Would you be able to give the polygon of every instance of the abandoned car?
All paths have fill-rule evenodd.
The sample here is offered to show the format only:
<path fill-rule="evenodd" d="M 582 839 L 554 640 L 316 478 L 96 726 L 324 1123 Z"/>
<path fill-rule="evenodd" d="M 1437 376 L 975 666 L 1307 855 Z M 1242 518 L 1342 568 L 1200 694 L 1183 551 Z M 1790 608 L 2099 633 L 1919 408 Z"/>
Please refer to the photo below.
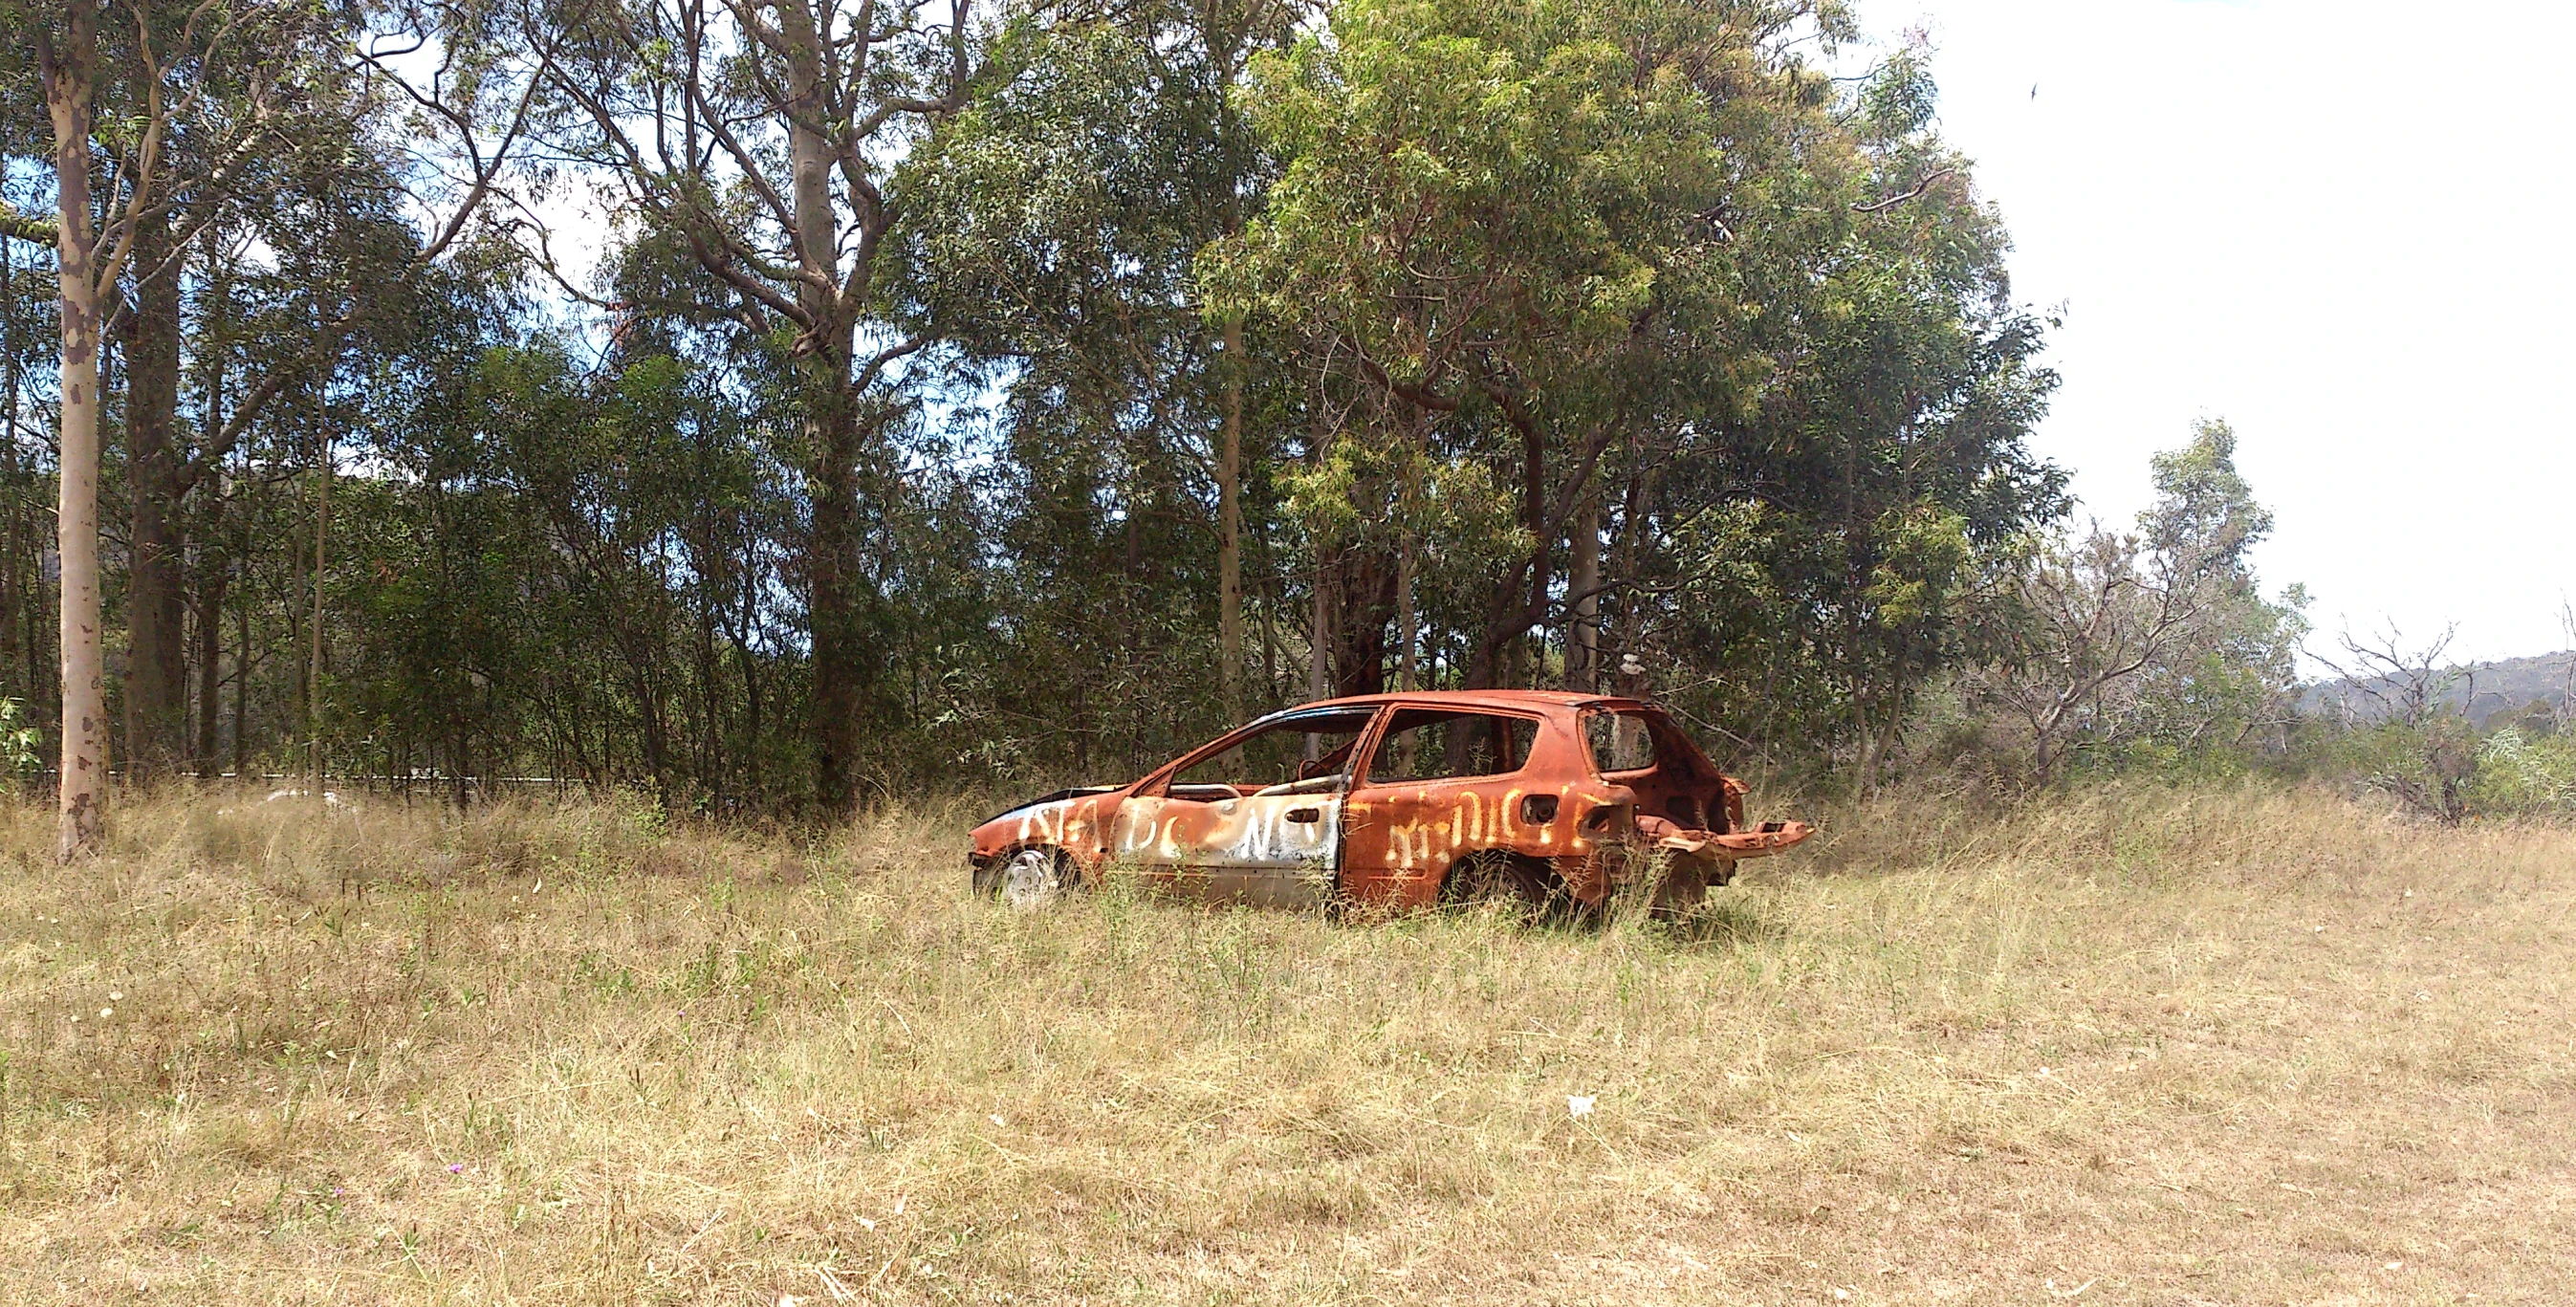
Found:
<path fill-rule="evenodd" d="M 1637 700 L 1575 693 L 1500 690 L 1397 693 L 1329 700 L 1271 714 L 1164 765 L 1126 787 L 1064 790 L 999 814 L 972 831 L 975 889 L 1024 907 L 1097 882 L 1115 868 L 1185 896 L 1295 908 L 1331 902 L 1399 910 L 1483 898 L 1595 908 L 1618 887 L 1644 883 L 1655 907 L 1671 912 L 1696 904 L 1707 886 L 1727 884 L 1738 860 L 1776 852 L 1808 837 L 1805 822 L 1745 823 L 1742 781 L 1723 775 L 1662 710 Z"/>

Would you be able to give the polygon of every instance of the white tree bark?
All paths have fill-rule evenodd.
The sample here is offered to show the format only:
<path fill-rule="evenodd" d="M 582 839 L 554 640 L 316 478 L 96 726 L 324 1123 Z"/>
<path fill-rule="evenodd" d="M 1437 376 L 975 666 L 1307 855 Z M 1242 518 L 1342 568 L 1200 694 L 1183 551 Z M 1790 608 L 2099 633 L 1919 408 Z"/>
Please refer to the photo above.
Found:
<path fill-rule="evenodd" d="M 61 693 L 62 715 L 57 856 L 66 863 L 95 850 L 102 832 L 108 762 L 108 724 L 104 700 L 97 506 L 99 466 L 99 331 L 103 290 L 115 276 L 114 259 L 101 268 L 91 213 L 89 157 L 97 56 L 96 9 L 76 4 L 66 8 L 60 43 L 40 37 L 40 63 L 52 132 L 58 196 L 57 241 L 61 333 L 60 376 L 58 547 L 61 564 Z"/>

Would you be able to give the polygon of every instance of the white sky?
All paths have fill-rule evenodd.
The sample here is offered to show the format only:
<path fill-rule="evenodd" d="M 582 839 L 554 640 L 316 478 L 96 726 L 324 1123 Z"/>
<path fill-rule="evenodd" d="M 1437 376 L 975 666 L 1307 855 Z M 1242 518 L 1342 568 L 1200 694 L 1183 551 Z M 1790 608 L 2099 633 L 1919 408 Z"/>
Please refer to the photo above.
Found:
<path fill-rule="evenodd" d="M 2125 526 L 2146 500 L 2149 453 L 2183 442 L 2196 415 L 2224 416 L 2239 433 L 2239 465 L 2279 521 L 2256 561 L 2268 587 L 2307 583 L 2321 651 L 2347 621 L 2358 631 L 2392 618 L 2413 638 L 2458 620 L 2457 658 L 2493 658 L 2560 649 L 2559 600 L 2576 589 L 2576 423 L 2567 386 L 2576 299 L 2576 171 L 2567 166 L 2576 107 L 2553 68 L 2576 39 L 2576 6 L 2513 0 L 2479 8 L 2475 44 L 2419 5 L 2307 0 L 1861 0 L 1864 25 L 1887 41 L 1918 25 L 1934 38 L 1944 133 L 1971 158 L 2014 235 L 2016 296 L 2067 311 L 2050 356 L 2065 381 L 2037 445 L 2073 473 L 2084 511 Z"/>

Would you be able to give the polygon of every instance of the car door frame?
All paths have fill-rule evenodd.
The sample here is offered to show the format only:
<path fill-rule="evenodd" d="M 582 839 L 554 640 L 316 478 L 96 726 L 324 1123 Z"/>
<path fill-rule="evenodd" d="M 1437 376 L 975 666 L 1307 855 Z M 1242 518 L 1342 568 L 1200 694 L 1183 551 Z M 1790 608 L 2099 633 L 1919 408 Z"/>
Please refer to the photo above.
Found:
<path fill-rule="evenodd" d="M 1139 782 L 1117 809 L 1110 845 L 1112 859 L 1132 866 L 1149 885 L 1207 901 L 1297 908 L 1318 906 L 1339 893 L 1344 811 L 1353 773 L 1345 772 L 1294 784 L 1331 781 L 1312 790 L 1245 794 L 1227 800 L 1171 795 L 1173 780 L 1185 770 L 1273 730 L 1292 730 L 1302 722 L 1364 717 L 1350 750 L 1354 770 L 1386 719 L 1386 704 L 1299 708 L 1259 719 L 1178 758 Z"/>
<path fill-rule="evenodd" d="M 1398 701 L 1387 704 L 1359 750 L 1344 808 L 1338 885 L 1354 903 L 1400 909 L 1424 907 L 1436 901 L 1450 867 L 1464 854 L 1482 849 L 1533 846 L 1544 857 L 1557 842 L 1553 822 L 1533 824 L 1523 821 L 1522 800 L 1528 794 L 1558 795 L 1570 786 L 1541 783 L 1532 773 L 1542 750 L 1561 747 L 1547 737 L 1564 727 L 1558 717 L 1540 709 L 1497 705 Z M 1530 749 L 1508 773 L 1385 782 L 1373 778 L 1377 760 L 1392 735 L 1395 716 L 1410 711 L 1508 718 L 1533 724 Z"/>

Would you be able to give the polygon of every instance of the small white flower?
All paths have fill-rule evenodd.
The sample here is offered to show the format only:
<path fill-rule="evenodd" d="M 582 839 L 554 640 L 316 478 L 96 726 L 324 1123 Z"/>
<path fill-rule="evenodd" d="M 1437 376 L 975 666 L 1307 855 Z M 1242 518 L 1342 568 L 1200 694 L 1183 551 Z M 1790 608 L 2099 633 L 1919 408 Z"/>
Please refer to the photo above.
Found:
<path fill-rule="evenodd" d="M 124 1000 L 125 996 L 121 991 L 111 991 L 109 998 L 111 1002 L 120 1002 Z"/>
<path fill-rule="evenodd" d="M 988 1114 L 988 1119 L 995 1127 L 1002 1127 L 1006 1125 L 1005 1118 L 999 1114 Z"/>
<path fill-rule="evenodd" d="M 1568 1095 L 1566 1101 L 1570 1118 L 1579 1119 L 1589 1116 L 1593 1112 L 1596 1102 L 1596 1096 Z"/>
<path fill-rule="evenodd" d="M 109 1018 L 113 1016 L 114 1011 L 113 1007 L 102 1007 L 98 1014 L 101 1019 Z"/>

